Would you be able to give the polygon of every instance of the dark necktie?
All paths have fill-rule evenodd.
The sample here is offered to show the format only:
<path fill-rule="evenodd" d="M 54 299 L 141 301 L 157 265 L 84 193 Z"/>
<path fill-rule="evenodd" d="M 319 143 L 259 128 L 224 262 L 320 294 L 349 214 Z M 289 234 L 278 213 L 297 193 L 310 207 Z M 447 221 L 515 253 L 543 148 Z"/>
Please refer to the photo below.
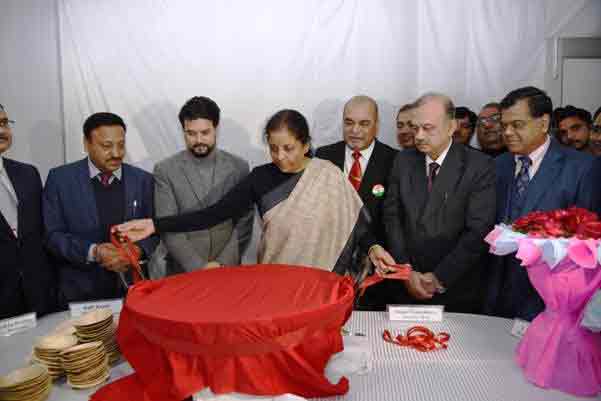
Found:
<path fill-rule="evenodd" d="M 441 166 L 439 164 L 435 162 L 431 162 L 428 166 L 428 171 L 429 169 L 428 176 L 428 191 L 430 192 L 432 189 L 438 170 Z"/>
<path fill-rule="evenodd" d="M 526 199 L 526 193 L 530 180 L 529 173 L 529 169 L 532 163 L 531 159 L 527 156 L 520 156 L 519 159 L 522 164 L 514 182 L 514 188 L 511 207 L 511 216 L 510 214 L 511 221 L 513 221 L 520 216 Z"/>
<path fill-rule="evenodd" d="M 110 173 L 104 172 L 106 173 L 100 173 L 99 176 L 101 184 L 105 187 L 108 187 L 110 184 L 110 180 L 113 175 L 114 174 Z"/>
<path fill-rule="evenodd" d="M 358 192 L 360 187 L 362 178 L 362 174 L 361 167 L 359 159 L 361 158 L 361 153 L 358 151 L 354 151 L 352 155 L 354 159 L 351 169 L 349 173 L 349 181 Z"/>

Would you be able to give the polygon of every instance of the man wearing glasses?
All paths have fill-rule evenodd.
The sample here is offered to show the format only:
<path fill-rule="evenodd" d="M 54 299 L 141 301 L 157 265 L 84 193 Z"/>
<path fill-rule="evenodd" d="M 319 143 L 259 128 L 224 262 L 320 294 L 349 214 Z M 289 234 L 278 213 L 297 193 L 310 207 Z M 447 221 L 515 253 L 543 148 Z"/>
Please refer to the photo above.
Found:
<path fill-rule="evenodd" d="M 476 132 L 478 142 L 482 151 L 492 157 L 496 157 L 507 151 L 507 149 L 503 141 L 501 129 L 501 112 L 500 103 L 492 102 L 483 106 L 478 116 Z"/>
<path fill-rule="evenodd" d="M 577 206 L 592 210 L 596 194 L 594 178 L 597 172 L 593 165 L 593 156 L 561 145 L 548 134 L 552 110 L 552 102 L 545 92 L 535 87 L 525 87 L 510 92 L 501 102 L 501 125 L 504 141 L 509 151 L 495 159 L 497 176 L 496 221 L 510 223 L 533 211 L 543 211 Z M 485 309 L 487 313 L 508 318 L 521 318 L 529 321 L 536 317 L 544 308 L 544 303 L 530 283 L 526 270 L 513 255 L 493 258 L 488 276 L 489 283 Z"/>
<path fill-rule="evenodd" d="M 54 311 L 56 307 L 55 274 L 49 263 L 43 247 L 43 227 L 41 205 L 42 182 L 38 171 L 34 166 L 12 160 L 2 156 L 0 160 L 0 256 L 1 260 L 0 297 L 0 319 L 11 317 L 30 312 L 37 312 L 38 316 Z M 15 122 L 9 119 L 6 109 L 0 104 L 0 156 L 11 148 L 13 134 L 12 129 Z"/>

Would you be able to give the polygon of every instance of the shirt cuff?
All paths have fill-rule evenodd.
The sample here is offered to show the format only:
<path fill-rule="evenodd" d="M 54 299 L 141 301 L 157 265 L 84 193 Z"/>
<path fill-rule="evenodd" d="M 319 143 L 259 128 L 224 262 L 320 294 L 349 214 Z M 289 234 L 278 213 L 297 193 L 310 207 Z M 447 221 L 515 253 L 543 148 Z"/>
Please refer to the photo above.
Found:
<path fill-rule="evenodd" d="M 96 262 L 95 256 L 95 252 L 97 245 L 98 244 L 91 244 L 88 250 L 87 258 L 87 262 L 89 263 L 93 263 Z"/>

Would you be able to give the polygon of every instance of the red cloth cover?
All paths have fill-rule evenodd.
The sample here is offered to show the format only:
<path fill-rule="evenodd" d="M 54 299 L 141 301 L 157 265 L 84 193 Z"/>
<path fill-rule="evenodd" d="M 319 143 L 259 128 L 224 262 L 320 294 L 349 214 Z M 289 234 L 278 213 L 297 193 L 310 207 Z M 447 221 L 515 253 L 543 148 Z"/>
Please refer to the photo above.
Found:
<path fill-rule="evenodd" d="M 120 318 L 117 336 L 122 353 L 134 369 L 134 374 L 104 386 L 92 396 L 90 400 L 157 401 L 179 401 L 207 387 L 215 393 L 235 392 L 259 395 L 273 395 L 292 393 L 305 397 L 320 397 L 344 394 L 348 391 L 348 380 L 344 377 L 335 386 L 324 377 L 324 369 L 332 354 L 342 351 L 341 327 L 351 315 L 354 296 L 353 282 L 350 278 L 312 268 L 281 265 L 257 265 L 196 271 L 159 280 L 141 282 L 130 288 Z"/>

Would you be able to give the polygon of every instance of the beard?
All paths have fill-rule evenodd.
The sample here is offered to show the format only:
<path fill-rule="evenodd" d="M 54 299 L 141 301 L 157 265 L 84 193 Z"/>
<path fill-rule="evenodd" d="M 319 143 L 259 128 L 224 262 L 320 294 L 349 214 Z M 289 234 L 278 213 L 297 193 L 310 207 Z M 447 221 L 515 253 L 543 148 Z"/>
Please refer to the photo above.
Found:
<path fill-rule="evenodd" d="M 215 147 L 215 145 L 199 144 L 193 146 L 188 148 L 191 153 L 196 157 L 198 158 L 202 158 L 206 157 L 211 154 L 213 150 Z"/>

